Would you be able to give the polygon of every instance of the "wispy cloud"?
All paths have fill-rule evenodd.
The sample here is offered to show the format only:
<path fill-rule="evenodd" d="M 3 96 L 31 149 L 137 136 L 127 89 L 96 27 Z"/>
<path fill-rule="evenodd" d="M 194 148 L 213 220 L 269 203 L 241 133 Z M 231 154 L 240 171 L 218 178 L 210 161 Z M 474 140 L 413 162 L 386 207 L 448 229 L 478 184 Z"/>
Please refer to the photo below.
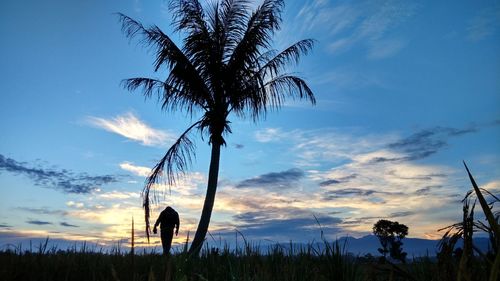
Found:
<path fill-rule="evenodd" d="M 273 142 L 278 141 L 284 137 L 284 132 L 279 128 L 264 128 L 266 129 L 259 130 L 255 132 L 255 138 L 258 142 L 265 143 Z"/>
<path fill-rule="evenodd" d="M 175 136 L 166 131 L 152 128 L 142 121 L 132 113 L 130 112 L 109 119 L 97 117 L 87 117 L 87 121 L 92 125 L 122 136 L 147 146 L 164 146 L 175 140 Z"/>
<path fill-rule="evenodd" d="M 396 212 L 389 214 L 389 217 L 393 218 L 397 218 L 406 217 L 412 215 L 416 214 L 415 213 L 414 211 L 402 211 L 400 212 Z"/>
<path fill-rule="evenodd" d="M 319 165 L 323 162 L 331 162 L 350 161 L 354 159 L 361 162 L 372 163 L 404 161 L 412 161 L 427 158 L 448 147 L 448 143 L 450 139 L 477 132 L 484 128 L 497 125 L 491 124 L 474 124 L 462 128 L 458 128 L 438 126 L 419 130 L 407 136 L 400 136 L 394 133 L 382 134 L 362 135 L 354 130 L 352 132 L 330 129 L 303 131 L 296 130 L 292 132 L 281 132 L 282 136 L 286 136 L 286 140 L 293 146 L 293 152 L 297 155 L 298 159 L 296 165 L 309 167 Z M 275 140 L 281 140 L 278 136 Z M 336 183 L 333 180 L 331 184 Z"/>
<path fill-rule="evenodd" d="M 24 162 L 19 162 L 13 159 L 5 157 L 4 155 L 0 154 L 0 171 L 6 171 L 15 174 L 27 176 L 29 178 L 33 181 L 35 185 L 55 189 L 67 193 L 86 194 L 98 189 L 100 186 L 119 181 L 116 176 L 111 175 L 91 176 L 85 173 L 77 173 L 64 169 L 59 169 L 47 168 L 40 165 L 34 166 Z"/>
<path fill-rule="evenodd" d="M 367 49 L 367 57 L 370 59 L 383 59 L 397 54 L 405 45 L 405 39 L 400 36 L 389 34 L 415 13 L 416 5 L 407 1 L 391 0 L 378 1 L 376 2 L 364 1 L 333 3 L 322 0 L 306 1 L 303 6 L 295 17 L 296 22 L 300 23 L 297 29 L 304 33 L 309 33 L 313 32 L 321 37 L 323 42 L 329 42 L 329 51 L 334 54 L 339 54 L 360 46 Z"/>
<path fill-rule="evenodd" d="M 30 220 L 26 221 L 26 223 L 36 225 L 51 225 L 52 223 L 47 221 L 33 220 Z"/>
<path fill-rule="evenodd" d="M 140 0 L 133 0 L 133 7 L 135 12 L 137 13 L 141 13 L 142 11 L 142 4 Z"/>
<path fill-rule="evenodd" d="M 291 208 L 283 208 L 275 212 L 271 209 L 267 209 L 262 211 L 248 212 L 234 216 L 234 220 L 238 222 L 238 230 L 251 239 L 268 239 L 274 241 L 284 241 L 288 240 L 299 241 L 308 241 L 305 239 L 312 239 L 319 236 L 320 231 L 320 227 L 312 213 L 304 210 Z M 317 218 L 321 225 L 321 230 L 328 233 L 339 233 L 341 230 L 340 224 L 343 220 L 336 217 L 325 215 L 318 215 Z M 281 216 L 286 213 L 290 215 L 286 217 Z"/>
<path fill-rule="evenodd" d="M 295 168 L 280 172 L 276 172 L 260 175 L 254 178 L 244 180 L 239 183 L 235 186 L 240 188 L 245 187 L 264 187 L 271 188 L 269 187 L 278 188 L 289 188 L 297 186 L 297 183 L 303 178 L 305 174 L 302 170 Z"/>
<path fill-rule="evenodd" d="M 381 59 L 385 58 L 390 57 L 396 54 L 405 46 L 405 42 L 400 39 L 390 39 L 386 40 L 380 40 L 372 42 L 370 47 L 368 51 L 367 57 L 371 59 Z"/>
<path fill-rule="evenodd" d="M 67 215 L 67 212 L 63 210 L 60 210 L 50 209 L 46 207 L 40 208 L 20 207 L 15 208 L 17 209 L 26 212 L 27 212 L 40 215 L 54 215 L 63 216 Z"/>
<path fill-rule="evenodd" d="M 343 67 L 344 68 L 336 68 L 330 71 L 322 73 L 318 73 L 318 75 L 310 79 L 311 83 L 319 85 L 325 84 L 329 84 L 336 88 L 344 91 L 347 90 L 355 90 L 365 88 L 382 87 L 382 88 L 386 87 L 385 83 L 381 80 L 380 74 L 376 73 L 371 73 L 362 71 L 359 69 L 355 69 Z"/>
<path fill-rule="evenodd" d="M 68 222 L 61 222 L 60 225 L 66 227 L 71 227 L 75 228 L 79 227 L 79 226 L 67 223 Z"/>
<path fill-rule="evenodd" d="M 69 201 L 67 203 L 66 201 L 66 205 L 69 207 L 76 208 L 83 208 L 85 206 L 84 203 L 80 202 Z"/>
<path fill-rule="evenodd" d="M 270 173 L 254 177 L 255 183 L 254 188 L 238 188 L 239 183 L 234 184 L 235 192 L 223 186 L 219 199 L 235 208 L 239 214 L 262 216 L 270 209 L 277 220 L 283 220 L 289 207 L 311 211 L 321 215 L 334 214 L 343 221 L 333 227 L 338 233 L 353 234 L 370 233 L 370 227 L 380 218 L 390 218 L 403 220 L 412 227 L 412 235 L 422 237 L 435 238 L 440 235 L 435 231 L 440 227 L 453 222 L 455 213 L 447 210 L 460 209 L 460 200 L 465 192 L 457 183 L 461 180 L 454 168 L 417 161 L 438 153 L 442 150 L 450 147 L 449 143 L 450 139 L 472 134 L 492 125 L 488 124 L 459 127 L 449 127 L 437 126 L 416 131 L 405 136 L 397 133 L 377 134 L 366 135 L 358 129 L 340 130 L 333 129 L 280 131 L 281 136 L 274 138 L 275 142 L 291 147 L 287 155 L 305 174 L 296 182 L 297 188 L 286 190 L 258 184 L 261 177 Z M 266 201 L 261 200 L 251 193 L 247 193 L 248 189 L 255 193 L 266 192 Z M 237 220 L 245 218 L 240 216 L 234 216 L 238 229 L 243 227 Z M 419 222 L 423 219 L 433 221 L 426 225 Z M 259 214 L 253 214 L 255 208 L 259 210 Z"/>
<path fill-rule="evenodd" d="M 390 159 L 382 158 L 377 158 L 373 160 L 376 162 L 402 160 L 416 160 L 428 157 L 436 153 L 447 146 L 449 138 L 456 137 L 472 133 L 477 132 L 478 128 L 474 126 L 471 127 L 460 129 L 448 127 L 436 127 L 419 131 L 407 137 L 392 143 L 388 144 L 388 148 L 405 153 L 404 158 L 394 158 Z"/>
<path fill-rule="evenodd" d="M 500 5 L 494 3 L 494 6 L 485 8 L 481 10 L 469 21 L 467 29 L 467 38 L 472 41 L 479 41 L 488 37 L 492 36 L 500 30 Z"/>
<path fill-rule="evenodd" d="M 351 174 L 351 175 L 340 177 L 336 179 L 328 179 L 319 183 L 320 186 L 327 186 L 335 184 L 344 183 L 356 178 L 359 175 L 355 174 Z"/>
<path fill-rule="evenodd" d="M 98 196 L 99 198 L 108 199 L 120 199 L 139 198 L 140 196 L 140 194 L 136 192 L 118 191 L 110 191 L 112 192 L 107 192 L 99 194 Z"/>
<path fill-rule="evenodd" d="M 142 166 L 137 166 L 130 162 L 123 162 L 119 164 L 119 165 L 121 169 L 128 171 L 134 174 L 135 175 L 143 177 L 147 177 L 151 172 L 151 168 Z"/>
<path fill-rule="evenodd" d="M 299 11 L 295 18 L 302 23 L 300 30 L 303 32 L 310 32 L 316 29 L 322 29 L 329 30 L 328 35 L 334 35 L 345 30 L 353 26 L 361 14 L 359 10 L 352 6 L 347 4 L 331 5 L 326 0 L 315 0 L 306 2 Z"/>
<path fill-rule="evenodd" d="M 343 52 L 351 48 L 356 44 L 365 45 L 368 51 L 368 57 L 374 59 L 386 58 L 395 54 L 404 46 L 404 41 L 398 38 L 387 38 L 388 31 L 395 28 L 413 14 L 414 6 L 406 2 L 394 1 L 384 1 L 380 4 L 370 5 L 365 6 L 364 13 L 350 31 L 350 35 L 334 40 L 330 46 L 330 52 L 337 53 Z"/>
<path fill-rule="evenodd" d="M 360 129 L 342 130 L 325 128 L 320 130 L 303 131 L 299 130 L 287 131 L 279 129 L 280 136 L 273 138 L 278 146 L 285 142 L 290 147 L 286 157 L 293 169 L 262 173 L 233 183 L 222 170 L 211 226 L 211 233 L 225 237 L 234 237 L 236 229 L 252 240 L 295 241 L 311 241 L 320 236 L 320 229 L 314 217 L 318 218 L 326 237 L 332 239 L 346 235 L 358 237 L 370 233 L 373 223 L 382 218 L 396 219 L 410 226 L 412 236 L 436 238 L 436 229 L 454 222 L 464 191 L 454 185 L 456 171 L 449 167 L 408 160 L 373 162 L 373 158 L 404 158 L 412 154 L 406 150 L 422 143 L 434 142 L 438 139 L 446 141 L 481 130 L 481 125 L 461 128 L 435 127 L 404 135 L 397 133 L 365 135 Z M 143 216 L 138 192 L 123 190 L 92 192 L 84 198 L 74 199 L 64 218 L 55 220 L 54 226 L 70 230 L 86 231 L 86 225 L 93 224 L 92 232 L 86 236 L 101 241 L 111 241 L 125 237 L 130 228 L 131 217 L 136 218 L 136 227 L 141 230 L 145 225 L 139 218 Z M 181 215 L 181 233 L 173 242 L 180 243 L 186 239 L 187 230 L 195 231 L 205 193 L 206 176 L 196 172 L 189 175 L 163 197 L 159 197 L 162 204 L 153 206 L 153 218 L 167 205 L 173 206 Z M 56 210 L 39 208 L 39 214 L 48 213 Z M 161 185 L 154 185 L 155 191 L 168 187 Z M 60 223 L 79 225 L 78 229 Z M 487 186 L 498 189 L 498 182 Z M 159 243 L 159 239 L 155 236 L 152 243 Z M 447 145 L 438 147 L 437 153 Z M 147 241 L 139 236 L 140 243 Z M 140 167 L 128 162 L 123 162 L 135 167 Z M 425 130 L 433 133 L 422 134 Z"/>

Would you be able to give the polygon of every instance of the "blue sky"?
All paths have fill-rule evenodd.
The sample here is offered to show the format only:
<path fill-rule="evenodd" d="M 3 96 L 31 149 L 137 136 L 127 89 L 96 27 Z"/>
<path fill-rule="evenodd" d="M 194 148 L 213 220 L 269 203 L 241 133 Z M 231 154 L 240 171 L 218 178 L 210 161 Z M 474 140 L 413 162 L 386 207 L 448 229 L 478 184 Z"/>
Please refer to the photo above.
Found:
<path fill-rule="evenodd" d="M 231 116 L 233 132 L 222 152 L 219 187 L 210 232 L 233 236 L 236 228 L 253 241 L 310 241 L 319 237 L 315 215 L 330 238 L 346 235 L 359 237 L 370 233 L 372 225 L 380 218 L 388 218 L 409 225 L 411 237 L 438 238 L 436 230 L 460 219 L 462 197 L 470 187 L 460 161 L 466 160 L 480 184 L 496 194 L 500 194 L 500 1 L 338 1 L 317 0 L 313 1 L 286 1 L 282 27 L 275 37 L 276 47 L 281 49 L 300 39 L 311 38 L 318 40 L 313 53 L 303 58 L 296 71 L 308 81 L 317 98 L 317 106 L 290 99 L 279 112 L 272 112 L 257 124 Z M 0 244 L 14 243 L 36 237 L 98 242 L 109 245 L 129 236 L 131 216 L 135 218 L 137 228 L 143 228 L 140 194 L 145 176 L 191 120 L 181 112 L 162 112 L 154 100 L 145 100 L 139 92 L 129 93 L 120 86 L 121 79 L 136 77 L 163 77 L 166 73 L 153 73 L 153 55 L 122 33 L 116 12 L 121 12 L 147 25 L 156 24 L 179 43 L 183 36 L 173 33 L 170 24 L 171 15 L 164 1 L 19 1 L 7 0 L 0 3 L 1 64 L 0 103 Z M 203 201 L 210 148 L 201 138 L 197 138 L 197 158 L 187 176 L 168 192 L 160 195 L 153 216 L 168 203 L 181 214 L 181 232 L 174 242 L 180 242 L 195 229 Z M 140 232 L 138 240 L 144 241 L 144 233 Z"/>

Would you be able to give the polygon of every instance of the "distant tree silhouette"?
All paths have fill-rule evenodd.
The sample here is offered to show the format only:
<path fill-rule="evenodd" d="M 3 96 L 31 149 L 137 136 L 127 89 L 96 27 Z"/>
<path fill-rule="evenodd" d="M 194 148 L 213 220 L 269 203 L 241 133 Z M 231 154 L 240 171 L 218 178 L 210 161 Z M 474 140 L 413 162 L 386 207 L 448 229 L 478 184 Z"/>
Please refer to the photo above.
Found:
<path fill-rule="evenodd" d="M 280 52 L 271 49 L 273 33 L 280 28 L 281 16 L 284 5 L 284 0 L 266 0 L 252 12 L 248 0 L 235 0 L 211 1 L 204 7 L 197 0 L 178 0 L 169 2 L 169 8 L 173 15 L 173 24 L 175 31 L 184 36 L 182 48 L 177 46 L 172 39 L 156 26 L 145 27 L 130 17 L 120 14 L 122 29 L 129 38 L 141 36 L 141 43 L 152 48 L 155 53 L 154 70 L 166 69 L 169 73 L 163 79 L 135 78 L 124 80 L 124 87 L 131 91 L 141 89 L 145 97 L 158 96 L 164 110 L 182 110 L 194 117 L 201 113 L 201 117 L 184 131 L 153 169 L 147 179 L 143 192 L 143 206 L 145 211 L 146 231 L 149 240 L 150 203 L 155 201 L 155 195 L 150 201 L 150 191 L 154 184 L 158 183 L 161 176 L 165 173 L 169 185 L 173 184 L 180 173 L 184 173 L 190 164 L 195 151 L 194 143 L 189 136 L 196 129 L 202 136 L 206 136 L 211 149 L 211 154 L 206 195 L 201 216 L 195 236 L 189 251 L 198 253 L 206 236 L 214 203 L 217 186 L 221 146 L 227 144 L 223 136 L 231 133 L 229 117 L 231 113 L 241 118 L 251 118 L 254 122 L 265 116 L 268 110 L 279 109 L 286 98 L 309 99 L 314 105 L 315 99 L 313 93 L 304 80 L 292 74 L 285 72 L 288 63 L 298 63 L 301 55 L 306 54 L 312 49 L 315 41 L 308 39 L 299 41 Z"/>
<path fill-rule="evenodd" d="M 401 240 L 407 236 L 408 232 L 408 227 L 403 224 L 399 224 L 398 222 L 394 222 L 387 220 L 380 220 L 373 226 L 373 232 L 378 238 L 382 247 L 377 250 L 383 255 L 383 259 L 386 259 L 387 254 L 389 254 L 391 258 L 402 261 L 404 264 L 406 257 L 407 253 L 403 252 L 402 247 L 403 244 Z"/>

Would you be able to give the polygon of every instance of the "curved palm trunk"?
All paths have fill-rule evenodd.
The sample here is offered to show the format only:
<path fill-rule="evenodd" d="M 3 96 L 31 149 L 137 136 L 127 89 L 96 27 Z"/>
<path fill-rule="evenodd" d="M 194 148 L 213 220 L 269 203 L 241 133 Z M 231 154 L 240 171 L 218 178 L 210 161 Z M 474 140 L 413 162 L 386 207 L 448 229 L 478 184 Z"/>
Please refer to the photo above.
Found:
<path fill-rule="evenodd" d="M 204 240 L 207 232 L 215 199 L 216 191 L 217 187 L 219 167 L 220 157 L 220 151 L 221 145 L 219 144 L 212 143 L 211 159 L 210 163 L 208 179 L 207 190 L 203 208 L 200 220 L 193 241 L 189 250 L 189 254 L 198 254 L 203 245 Z"/>

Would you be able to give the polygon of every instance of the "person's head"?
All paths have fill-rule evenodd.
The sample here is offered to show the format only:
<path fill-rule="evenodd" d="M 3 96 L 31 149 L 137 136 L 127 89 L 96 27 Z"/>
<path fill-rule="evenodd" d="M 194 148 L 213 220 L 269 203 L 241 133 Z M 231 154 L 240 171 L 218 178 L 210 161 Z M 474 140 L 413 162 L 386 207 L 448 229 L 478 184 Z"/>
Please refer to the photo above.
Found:
<path fill-rule="evenodd" d="M 173 211 L 173 208 L 169 206 L 168 206 L 164 209 L 167 211 Z"/>

